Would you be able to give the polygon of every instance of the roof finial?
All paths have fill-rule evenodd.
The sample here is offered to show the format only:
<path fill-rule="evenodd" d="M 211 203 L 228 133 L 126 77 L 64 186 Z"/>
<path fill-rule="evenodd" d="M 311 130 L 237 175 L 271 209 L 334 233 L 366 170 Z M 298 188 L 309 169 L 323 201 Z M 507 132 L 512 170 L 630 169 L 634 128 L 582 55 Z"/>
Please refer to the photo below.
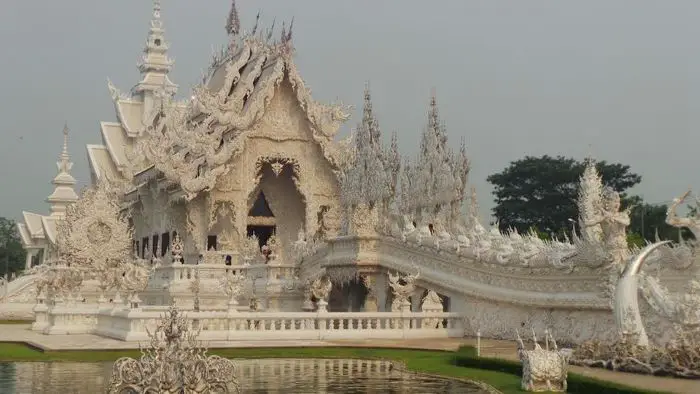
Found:
<path fill-rule="evenodd" d="M 153 17 L 155 20 L 159 20 L 160 18 L 161 4 L 161 0 L 153 0 Z"/>
<path fill-rule="evenodd" d="M 74 177 L 70 173 L 73 164 L 70 160 L 67 146 L 69 129 L 66 122 L 63 129 L 64 138 L 62 151 L 57 162 L 58 173 L 51 183 L 55 186 L 53 193 L 47 199 L 50 205 L 51 216 L 56 217 L 64 216 L 67 206 L 78 199 L 78 197 L 73 188 L 76 182 Z"/>
<path fill-rule="evenodd" d="M 259 10 L 257 14 L 256 13 L 256 18 L 255 23 L 252 30 L 251 35 L 255 35 L 256 32 L 259 26 L 259 22 L 261 13 Z"/>
<path fill-rule="evenodd" d="M 239 34 L 240 30 L 240 21 L 235 0 L 232 0 L 231 8 L 228 16 L 227 21 L 225 28 L 228 35 L 231 36 Z"/>
<path fill-rule="evenodd" d="M 287 22 L 283 21 L 281 31 L 280 43 L 285 43 L 286 41 L 287 36 L 286 29 L 286 23 Z"/>
<path fill-rule="evenodd" d="M 64 157 L 67 161 L 69 159 L 68 152 L 68 139 L 69 129 L 66 120 L 63 130 L 64 139 L 63 142 L 63 148 L 61 158 L 64 159 Z"/>
<path fill-rule="evenodd" d="M 287 43 L 289 41 L 291 41 L 292 37 L 292 33 L 294 22 L 294 18 L 293 16 L 287 33 L 286 39 Z"/>

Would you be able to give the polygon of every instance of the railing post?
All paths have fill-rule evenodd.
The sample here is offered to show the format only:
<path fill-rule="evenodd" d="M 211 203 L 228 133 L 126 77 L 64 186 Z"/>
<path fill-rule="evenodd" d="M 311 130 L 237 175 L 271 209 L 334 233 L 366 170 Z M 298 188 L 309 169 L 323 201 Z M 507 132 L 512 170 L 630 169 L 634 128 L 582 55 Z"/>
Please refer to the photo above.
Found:
<path fill-rule="evenodd" d="M 476 351 L 477 357 L 480 357 L 481 338 L 481 333 L 479 328 L 477 331 L 477 342 Z"/>
<path fill-rule="evenodd" d="M 326 320 L 323 315 L 327 314 L 327 302 L 322 299 L 317 302 L 317 319 L 319 326 L 319 340 L 325 339 L 327 325 L 326 327 Z"/>

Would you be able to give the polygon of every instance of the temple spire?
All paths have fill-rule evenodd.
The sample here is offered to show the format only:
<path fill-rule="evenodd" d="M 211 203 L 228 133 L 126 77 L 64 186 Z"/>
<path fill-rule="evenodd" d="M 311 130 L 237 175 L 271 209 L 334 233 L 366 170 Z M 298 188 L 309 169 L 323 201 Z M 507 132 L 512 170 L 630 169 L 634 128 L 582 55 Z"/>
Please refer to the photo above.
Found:
<path fill-rule="evenodd" d="M 232 4 L 230 9 L 225 28 L 228 35 L 233 36 L 238 35 L 240 31 L 240 21 L 238 12 L 235 0 L 232 0 Z"/>
<path fill-rule="evenodd" d="M 63 147 L 57 163 L 58 173 L 51 183 L 55 186 L 52 194 L 48 196 L 46 201 L 50 204 L 50 216 L 55 217 L 64 217 L 67 206 L 78 200 L 78 197 L 74 189 L 76 182 L 75 178 L 70 174 L 73 164 L 68 153 L 68 138 L 69 130 L 66 123 L 63 130 Z"/>
<path fill-rule="evenodd" d="M 153 92 L 165 88 L 170 94 L 174 94 L 178 86 L 169 80 L 168 75 L 173 65 L 173 61 L 169 58 L 167 53 L 169 46 L 165 39 L 163 23 L 161 16 L 161 0 L 153 0 L 153 9 L 152 18 L 150 22 L 150 27 L 145 47 L 143 51 L 144 55 L 138 65 L 139 70 L 142 76 L 141 80 L 135 87 L 135 92 L 142 92 L 147 96 L 149 92 Z"/>

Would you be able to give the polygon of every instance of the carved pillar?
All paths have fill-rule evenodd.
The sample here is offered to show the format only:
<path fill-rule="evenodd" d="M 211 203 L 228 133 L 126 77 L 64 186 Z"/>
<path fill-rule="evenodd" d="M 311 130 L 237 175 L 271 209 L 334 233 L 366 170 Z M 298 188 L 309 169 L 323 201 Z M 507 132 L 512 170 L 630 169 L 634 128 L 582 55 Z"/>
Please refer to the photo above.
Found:
<path fill-rule="evenodd" d="M 31 267 L 31 260 L 35 253 L 34 250 L 28 250 L 26 253 L 25 270 L 29 270 Z"/>
<path fill-rule="evenodd" d="M 374 279 L 374 285 L 373 292 L 374 292 L 379 312 L 384 312 L 388 311 L 387 306 L 388 286 L 387 277 L 385 273 L 376 273 Z"/>

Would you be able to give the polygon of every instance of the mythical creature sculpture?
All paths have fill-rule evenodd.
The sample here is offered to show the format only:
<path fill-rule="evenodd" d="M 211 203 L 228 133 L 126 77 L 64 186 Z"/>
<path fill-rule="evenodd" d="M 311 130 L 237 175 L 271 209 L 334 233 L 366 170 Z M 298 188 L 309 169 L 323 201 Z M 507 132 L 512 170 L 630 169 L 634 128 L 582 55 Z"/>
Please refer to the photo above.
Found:
<path fill-rule="evenodd" d="M 677 198 L 674 198 L 672 204 L 669 205 L 667 212 L 666 223 L 672 226 L 681 228 L 686 227 L 692 232 L 696 239 L 700 239 L 700 216 L 696 213 L 689 217 L 679 217 L 676 212 L 679 206 L 684 203 L 687 198 L 691 194 L 691 190 L 687 190 L 684 194 Z M 700 200 L 696 199 L 696 207 L 700 207 Z"/>
<path fill-rule="evenodd" d="M 547 345 L 544 350 L 538 343 L 533 329 L 533 335 L 534 349 L 530 350 L 526 350 L 523 342 L 519 334 L 516 329 L 516 333 L 518 344 L 518 355 L 522 364 L 522 377 L 521 386 L 523 390 L 533 392 L 566 392 L 567 388 L 568 361 L 567 357 L 563 352 L 559 352 L 556 343 L 549 333 L 546 334 L 546 341 Z M 552 341 L 553 350 L 549 350 L 549 342 Z"/>
<path fill-rule="evenodd" d="M 327 276 L 324 276 L 315 280 L 310 284 L 311 294 L 320 302 L 327 303 L 332 287 L 332 283 Z"/>
<path fill-rule="evenodd" d="M 189 332 L 187 319 L 172 305 L 153 333 L 148 333 L 150 340 L 149 348 L 142 350 L 142 356 L 138 360 L 126 357 L 118 359 L 114 364 L 109 387 L 109 393 L 119 394 L 127 392 L 144 393 L 166 393 L 170 394 L 191 393 L 206 394 L 239 392 L 238 384 L 235 374 L 235 364 L 230 360 L 216 356 L 206 356 L 206 350 L 195 340 L 200 332 Z"/>
<path fill-rule="evenodd" d="M 596 214 L 588 221 L 584 223 L 586 227 L 601 225 L 603 234 L 604 244 L 607 250 L 610 262 L 620 268 L 629 256 L 629 250 L 626 237 L 626 227 L 630 225 L 629 208 L 624 211 L 620 211 L 621 203 L 619 193 L 609 188 L 605 191 L 603 201 Z"/>
<path fill-rule="evenodd" d="M 653 252 L 670 241 L 665 241 L 652 244 L 644 248 L 627 266 L 618 280 L 615 291 L 614 306 L 615 319 L 620 334 L 614 342 L 608 343 L 593 341 L 583 343 L 575 350 L 572 360 L 572 364 L 606 368 L 630 372 L 671 375 L 683 377 L 700 377 L 700 306 L 700 282 L 691 279 L 686 295 L 672 296 L 656 279 L 640 273 L 645 261 Z M 653 310 L 674 324 L 674 338 L 663 347 L 659 347 L 650 342 L 644 327 L 639 309 L 637 293 L 639 288 Z"/>
<path fill-rule="evenodd" d="M 673 323 L 689 329 L 696 329 L 700 327 L 700 281 L 695 279 L 692 280 L 688 283 L 686 293 L 679 295 L 670 295 L 667 289 L 659 283 L 658 279 L 648 276 L 646 276 L 646 282 L 642 288 L 642 293 L 647 301 L 655 312 L 664 317 Z"/>
<path fill-rule="evenodd" d="M 393 291 L 394 297 L 391 306 L 391 311 L 397 311 L 401 310 L 401 307 L 407 304 L 410 306 L 408 299 L 415 289 L 415 281 L 419 278 L 420 274 L 418 271 L 416 274 L 401 276 L 399 274 L 393 275 L 388 272 L 389 285 Z"/>

